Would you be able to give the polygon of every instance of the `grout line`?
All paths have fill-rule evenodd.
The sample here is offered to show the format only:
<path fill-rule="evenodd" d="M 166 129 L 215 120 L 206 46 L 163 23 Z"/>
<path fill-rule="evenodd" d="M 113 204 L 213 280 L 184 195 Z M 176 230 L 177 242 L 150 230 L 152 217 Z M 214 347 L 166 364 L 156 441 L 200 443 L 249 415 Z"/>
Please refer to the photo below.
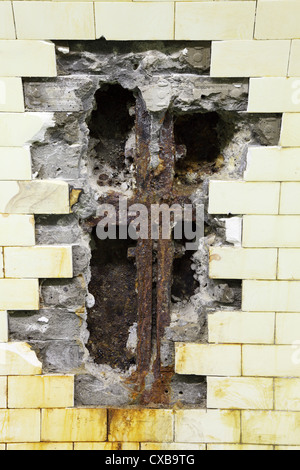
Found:
<path fill-rule="evenodd" d="M 6 380 L 6 409 L 8 409 L 8 387 L 9 389 L 8 384 L 9 379 L 7 375 Z"/>
<path fill-rule="evenodd" d="M 290 40 L 290 49 L 288 58 L 287 71 L 287 76 L 289 79 L 289 71 L 291 62 L 292 46 L 293 40 Z"/>
<path fill-rule="evenodd" d="M 283 182 L 280 182 L 279 197 L 278 213 L 278 216 L 283 215 L 290 215 L 288 214 L 281 214 L 281 207 L 282 203 L 281 205 L 282 197 L 282 188 Z"/>
<path fill-rule="evenodd" d="M 108 407 L 106 410 L 107 425 L 106 428 L 106 442 L 109 442 L 110 424 L 110 420 L 111 418 L 110 414 L 110 410 Z"/>
<path fill-rule="evenodd" d="M 4 257 L 4 247 L 0 247 L 0 267 L 2 263 L 2 268 L 0 270 L 0 278 L 3 279 L 5 278 L 5 274 Z"/>
<path fill-rule="evenodd" d="M 42 409 L 40 409 L 40 443 L 42 443 L 42 413 L 43 413 Z"/>
<path fill-rule="evenodd" d="M 173 30 L 173 40 L 175 40 L 176 32 L 176 19 L 177 7 L 177 3 L 178 2 L 174 1 L 174 15 Z"/>
<path fill-rule="evenodd" d="M 242 423 L 243 425 L 242 418 L 242 411 L 244 410 L 240 410 L 240 443 L 242 446 L 243 442 L 243 430 Z"/>
<path fill-rule="evenodd" d="M 176 442 L 176 436 L 175 432 L 176 432 L 175 428 L 175 424 L 176 412 L 177 411 L 173 410 L 173 416 L 172 414 L 173 420 L 173 442 Z"/>
<path fill-rule="evenodd" d="M 13 1 L 11 1 L 12 14 L 13 18 L 15 32 L 15 36 L 16 40 L 18 39 L 17 32 L 16 21 L 14 7 Z"/>
<path fill-rule="evenodd" d="M 96 10 L 95 3 L 93 0 L 93 12 L 94 24 L 95 40 L 97 40 L 96 27 Z"/>
<path fill-rule="evenodd" d="M 253 40 L 257 40 L 255 39 L 256 25 L 257 14 L 258 8 L 258 0 L 256 0 L 256 5 L 255 10 L 254 21 L 253 36 Z"/>

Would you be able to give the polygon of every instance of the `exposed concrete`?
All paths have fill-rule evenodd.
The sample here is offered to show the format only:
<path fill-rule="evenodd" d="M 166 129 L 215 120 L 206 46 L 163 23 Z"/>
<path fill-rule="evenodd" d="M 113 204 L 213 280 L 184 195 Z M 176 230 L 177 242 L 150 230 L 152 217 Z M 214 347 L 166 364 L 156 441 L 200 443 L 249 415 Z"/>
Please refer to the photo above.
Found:
<path fill-rule="evenodd" d="M 90 217 L 96 217 L 100 198 L 111 188 L 123 195 L 131 194 L 135 186 L 133 159 L 135 148 L 134 129 L 129 130 L 121 147 L 118 135 L 112 136 L 109 143 L 111 155 L 98 150 L 99 140 L 90 132 L 93 113 L 96 109 L 95 93 L 108 84 L 120 86 L 135 96 L 141 92 L 151 114 L 151 159 L 154 169 L 158 163 L 159 146 L 158 141 L 162 117 L 168 108 L 175 117 L 188 114 L 218 112 L 217 138 L 221 156 L 194 175 L 192 171 L 187 177 L 193 187 L 191 198 L 194 204 L 202 203 L 207 207 L 209 178 L 234 179 L 241 178 L 246 165 L 247 145 L 278 145 L 281 117 L 274 115 L 247 115 L 248 80 L 212 79 L 207 76 L 210 53 L 210 43 L 109 43 L 102 41 L 57 43 L 59 77 L 54 79 L 25 79 L 25 98 L 27 110 L 38 112 L 54 112 L 55 126 L 47 131 L 43 142 L 32 145 L 33 172 L 36 178 L 56 178 L 68 181 L 72 187 L 83 191 L 69 216 L 37 216 L 36 223 L 38 244 L 73 244 L 74 276 L 72 280 L 41 280 L 41 308 L 39 312 L 11 312 L 9 321 L 10 339 L 30 342 L 43 364 L 44 372 L 76 373 L 76 404 L 91 406 L 119 406 L 132 404 L 132 386 L 127 381 L 135 366 L 123 369 L 105 364 L 97 364 L 87 347 L 90 336 L 88 316 L 95 303 L 95 296 L 90 292 L 92 244 L 87 222 Z M 195 291 L 190 295 L 183 292 L 180 297 L 172 295 L 171 323 L 166 329 L 161 354 L 163 366 L 172 366 L 174 362 L 174 341 L 207 342 L 207 313 L 224 308 L 239 308 L 241 301 L 241 282 L 208 279 L 208 246 L 238 242 L 228 229 L 230 223 L 223 218 L 205 214 L 205 236 L 198 251 L 191 254 L 190 266 L 195 282 Z M 170 404 L 189 405 L 205 407 L 205 379 L 200 377 L 188 377 L 175 375 L 168 391 Z M 136 344 L 136 320 L 128 326 L 127 350 L 134 355 Z M 178 149 L 178 158 L 186 158 L 186 147 Z M 124 157 L 115 155 L 124 144 Z M 134 107 L 128 108 L 128 116 L 134 118 Z M 122 328 L 122 316 L 119 324 Z"/>

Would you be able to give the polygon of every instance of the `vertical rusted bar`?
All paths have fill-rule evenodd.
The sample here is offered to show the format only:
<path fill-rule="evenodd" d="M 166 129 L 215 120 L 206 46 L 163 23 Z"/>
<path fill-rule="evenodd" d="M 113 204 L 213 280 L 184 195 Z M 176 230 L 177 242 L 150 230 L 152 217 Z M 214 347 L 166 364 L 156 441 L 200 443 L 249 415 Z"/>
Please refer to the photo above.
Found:
<path fill-rule="evenodd" d="M 157 284 L 157 329 L 156 333 L 157 341 L 157 360 L 160 364 L 160 346 L 164 333 L 165 327 L 170 323 L 170 306 L 172 279 L 172 272 L 174 253 L 174 245 L 172 239 L 171 229 L 170 228 L 169 239 L 163 239 L 163 232 L 162 225 L 165 221 L 162 219 L 160 226 L 160 238 L 158 242 L 157 263 L 158 263 Z M 175 167 L 175 145 L 173 120 L 171 115 L 168 112 L 165 117 L 161 131 L 160 140 L 160 159 L 162 170 L 158 178 L 161 188 L 161 199 L 170 203 L 172 198 Z"/>
<path fill-rule="evenodd" d="M 149 212 L 149 231 L 147 240 L 139 240 L 136 248 L 137 286 L 138 290 L 137 367 L 133 379 L 135 383 L 135 401 L 140 404 L 168 404 L 169 400 L 168 389 L 170 380 L 174 373 L 171 369 L 161 369 L 161 344 L 166 328 L 170 321 L 170 306 L 174 249 L 171 233 L 169 239 L 163 239 L 162 221 L 159 222 L 159 239 L 157 245 L 157 267 L 156 302 L 153 306 L 153 242 L 151 238 L 151 204 L 171 203 L 173 196 L 173 187 L 175 160 L 175 148 L 173 124 L 172 116 L 168 113 L 165 115 L 161 130 L 159 164 L 155 169 L 151 169 L 150 145 L 151 141 L 151 116 L 147 110 L 142 96 L 138 96 L 136 107 L 136 190 L 135 201 L 146 205 Z M 156 314 L 156 329 L 154 330 L 152 316 L 154 307 Z M 145 387 L 147 376 L 151 377 L 152 384 L 150 388 Z"/>
<path fill-rule="evenodd" d="M 165 332 L 165 328 L 170 324 L 170 310 L 173 260 L 174 256 L 174 246 L 170 232 L 169 239 L 163 239 L 164 231 L 162 225 L 164 221 L 162 217 L 159 229 L 159 238 L 157 248 L 157 271 L 156 306 L 155 357 L 152 370 L 154 381 L 150 390 L 143 395 L 143 404 L 162 404 L 167 405 L 170 399 L 169 384 L 174 372 L 171 368 L 161 368 L 161 345 Z M 175 160 L 175 145 L 173 127 L 173 120 L 171 115 L 167 112 L 162 127 L 160 137 L 160 163 L 155 174 L 155 180 L 152 187 L 153 193 L 153 201 L 160 203 L 167 202 L 171 203 L 173 195 L 173 187 Z"/>
<path fill-rule="evenodd" d="M 137 372 L 138 376 L 143 378 L 148 371 L 151 361 L 152 339 L 152 256 L 152 239 L 147 240 L 139 240 L 136 252 L 136 261 L 138 277 L 137 281 L 138 283 L 138 325 L 137 334 L 138 338 L 137 353 Z"/>
<path fill-rule="evenodd" d="M 171 288 L 172 286 L 172 273 L 174 253 L 174 245 L 172 240 L 159 240 L 158 244 L 157 263 L 157 314 L 156 339 L 157 358 L 160 362 L 161 342 L 165 332 L 165 328 L 169 325 L 170 321 Z"/>
<path fill-rule="evenodd" d="M 153 369 L 156 385 L 153 391 L 156 391 L 155 401 L 167 404 L 170 398 L 169 389 L 169 383 L 174 371 L 167 370 L 163 370 L 161 366 L 161 343 L 165 333 L 165 329 L 170 323 L 171 294 L 172 280 L 172 273 L 174 254 L 174 246 L 172 238 L 171 229 L 169 229 L 169 239 L 163 239 L 164 231 L 162 225 L 164 222 L 163 217 L 160 226 L 160 237 L 158 242 L 157 255 L 157 297 L 156 336 L 156 358 Z M 160 141 L 160 152 L 161 172 L 158 178 L 159 184 L 161 188 L 160 193 L 160 198 L 162 202 L 167 202 L 171 205 L 175 167 L 175 146 L 173 120 L 171 115 L 167 113 L 161 130 Z"/>
<path fill-rule="evenodd" d="M 155 174 L 155 181 L 154 188 L 156 191 L 156 198 L 160 200 L 157 202 L 163 202 L 167 200 L 171 201 L 172 197 L 175 168 L 175 151 L 174 130 L 173 119 L 170 113 L 166 113 L 160 133 L 160 163 Z"/>
<path fill-rule="evenodd" d="M 149 194 L 151 183 L 151 175 L 150 164 L 151 156 L 150 152 L 151 132 L 151 117 L 147 109 L 144 101 L 141 95 L 138 95 L 136 103 L 136 126 L 135 124 L 136 132 L 136 200 L 142 204 L 142 200 L 149 200 Z"/>
<path fill-rule="evenodd" d="M 144 381 L 151 362 L 152 344 L 152 291 L 153 275 L 152 271 L 153 253 L 153 243 L 151 239 L 150 226 L 149 229 L 148 239 L 138 241 L 136 252 L 137 280 L 138 296 L 138 325 L 137 334 L 138 338 L 137 351 L 137 392 L 141 393 L 144 386 Z M 136 200 L 141 203 L 145 203 L 149 209 L 150 203 L 149 187 L 150 181 L 150 159 L 151 119 L 144 102 L 141 96 L 138 96 L 136 106 L 136 173 L 137 193 Z"/>

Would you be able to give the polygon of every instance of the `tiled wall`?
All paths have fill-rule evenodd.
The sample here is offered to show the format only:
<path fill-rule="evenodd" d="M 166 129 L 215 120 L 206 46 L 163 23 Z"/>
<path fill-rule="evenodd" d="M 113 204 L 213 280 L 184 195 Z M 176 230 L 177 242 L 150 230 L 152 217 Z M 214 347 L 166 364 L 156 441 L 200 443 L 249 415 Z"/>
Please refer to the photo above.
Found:
<path fill-rule="evenodd" d="M 300 0 L 159 1 L 94 1 L 0 1 L 0 247 L 0 435 L 0 449 L 201 449 L 205 450 L 230 449 L 300 449 L 300 166 Z M 68 183 L 31 180 L 30 142 L 53 124 L 51 113 L 25 113 L 21 77 L 56 77 L 56 62 L 54 44 L 45 40 L 66 39 L 95 39 L 103 36 L 109 40 L 212 40 L 211 77 L 250 77 L 249 113 L 283 113 L 281 138 L 278 147 L 249 148 L 248 164 L 243 181 L 211 181 L 209 212 L 213 214 L 235 214 L 244 215 L 242 247 L 212 247 L 210 255 L 210 277 L 218 279 L 243 279 L 242 311 L 223 311 L 208 316 L 209 344 L 176 343 L 176 373 L 208 376 L 208 410 L 79 409 L 74 407 L 74 376 L 42 376 L 42 365 L 26 343 L 9 342 L 6 310 L 37 310 L 39 306 L 39 278 L 72 277 L 72 254 L 69 246 L 35 246 L 34 214 L 66 214 L 70 212 Z"/>

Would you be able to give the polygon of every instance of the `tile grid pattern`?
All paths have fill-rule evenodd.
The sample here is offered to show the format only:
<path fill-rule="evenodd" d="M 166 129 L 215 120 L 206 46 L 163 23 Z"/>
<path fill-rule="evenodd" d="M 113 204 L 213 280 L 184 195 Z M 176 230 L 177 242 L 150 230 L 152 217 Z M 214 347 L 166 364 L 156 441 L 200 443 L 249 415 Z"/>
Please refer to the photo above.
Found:
<path fill-rule="evenodd" d="M 0 449 L 62 449 L 241 450 L 300 449 L 300 361 L 298 332 L 300 324 L 299 288 L 300 284 L 300 132 L 300 2 L 296 0 L 152 1 L 81 2 L 69 1 L 0 1 L 0 309 Z M 283 113 L 281 138 L 278 147 L 249 148 L 248 164 L 243 181 L 210 181 L 210 214 L 243 214 L 243 239 L 240 247 L 212 247 L 210 253 L 210 277 L 215 278 L 241 279 L 243 283 L 242 312 L 222 311 L 208 316 L 209 344 L 176 343 L 176 369 L 179 374 L 207 375 L 208 380 L 208 410 L 91 409 L 74 407 L 74 376 L 42 375 L 42 365 L 27 344 L 9 342 L 7 310 L 37 310 L 39 306 L 39 277 L 72 277 L 72 246 L 35 246 L 34 214 L 70 213 L 68 182 L 32 180 L 30 164 L 30 142 L 38 140 L 53 122 L 51 113 L 25 113 L 21 77 L 56 77 L 54 39 L 96 39 L 102 36 L 109 40 L 212 40 L 211 77 L 249 77 L 250 85 L 248 111 L 254 113 Z"/>

